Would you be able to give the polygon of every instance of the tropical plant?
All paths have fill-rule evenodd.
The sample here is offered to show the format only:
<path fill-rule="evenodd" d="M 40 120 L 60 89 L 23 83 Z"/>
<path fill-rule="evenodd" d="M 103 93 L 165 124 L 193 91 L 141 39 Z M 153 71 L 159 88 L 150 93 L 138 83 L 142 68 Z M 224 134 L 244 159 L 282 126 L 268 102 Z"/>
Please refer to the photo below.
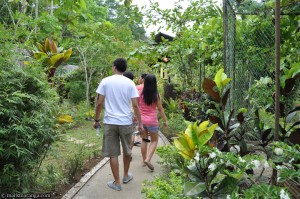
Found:
<path fill-rule="evenodd" d="M 193 124 L 189 124 L 189 125 L 186 130 L 178 134 L 179 138 L 178 138 L 174 140 L 174 144 L 179 150 L 179 152 L 184 158 L 189 159 L 193 159 L 195 155 L 196 151 L 202 149 L 203 146 L 206 145 L 213 135 L 216 128 L 217 128 L 218 124 L 216 124 L 209 126 L 209 121 L 205 121 L 197 125 L 197 121 Z"/>
<path fill-rule="evenodd" d="M 255 124 L 254 130 L 257 135 L 258 135 L 259 141 L 258 145 L 262 147 L 263 149 L 263 150 L 267 156 L 267 159 L 271 158 L 270 157 L 270 150 L 268 149 L 268 145 L 272 142 L 274 138 L 274 133 L 273 135 L 272 128 L 267 126 L 266 125 L 266 124 L 261 121 L 261 116 L 260 118 L 259 110 L 257 110 L 255 111 L 254 126 Z"/>
<path fill-rule="evenodd" d="M 296 63 L 298 64 L 294 64 L 288 69 L 284 66 L 283 70 L 284 75 L 280 76 L 281 93 L 280 91 L 281 96 L 280 107 L 280 116 L 282 119 L 282 123 L 279 124 L 281 136 L 280 137 L 283 141 L 287 139 L 292 143 L 295 144 L 300 144 L 300 124 L 299 117 L 300 105 L 298 105 L 292 102 L 292 104 L 288 103 L 289 97 L 291 94 L 295 89 L 296 82 L 299 77 L 300 79 L 300 63 Z"/>
<path fill-rule="evenodd" d="M 261 166 L 265 167 L 269 167 L 269 163 L 260 156 L 247 154 L 242 157 L 237 153 L 227 152 L 221 152 L 211 144 L 211 139 L 217 127 L 217 123 L 208 127 L 209 121 L 205 121 L 200 124 L 195 123 L 189 125 L 185 131 L 179 134 L 179 138 L 174 141 L 174 145 L 178 149 L 178 153 L 182 155 L 185 161 L 176 161 L 178 168 L 181 168 L 183 173 L 182 175 L 185 176 L 184 189 L 185 195 L 193 197 L 198 196 L 202 197 L 217 198 L 217 197 L 224 198 L 233 193 L 243 193 L 245 189 L 240 189 L 239 186 L 245 186 L 248 188 L 257 183 L 253 177 L 252 173 L 247 174 L 249 170 L 257 169 Z"/>
<path fill-rule="evenodd" d="M 211 98 L 211 103 L 209 111 L 208 109 L 209 117 L 208 115 L 210 121 L 215 124 L 218 124 L 219 128 L 217 130 L 218 134 L 216 136 L 217 139 L 215 141 L 218 148 L 223 151 L 229 151 L 231 145 L 239 145 L 240 149 L 240 153 L 244 155 L 248 153 L 247 146 L 245 142 L 244 136 L 247 132 L 241 127 L 247 120 L 244 115 L 247 111 L 247 110 L 243 108 L 239 109 L 235 117 L 236 117 L 237 122 L 235 122 L 234 115 L 235 109 L 227 107 L 227 103 L 229 96 L 230 92 L 230 88 L 226 88 L 228 84 L 231 80 L 231 78 L 228 78 L 223 69 L 220 69 L 216 74 L 214 80 L 209 79 L 205 78 L 203 82 L 203 88 L 204 92 L 208 94 Z M 240 129 L 240 131 L 236 130 Z"/>
<path fill-rule="evenodd" d="M 34 52 L 34 57 L 39 60 L 41 60 L 45 69 L 45 73 L 47 74 L 48 80 L 50 82 L 51 82 L 57 68 L 59 66 L 63 63 L 67 61 L 70 57 L 72 53 L 72 49 L 69 49 L 63 53 L 61 48 L 58 48 L 55 42 L 46 38 L 44 45 L 37 43 L 37 46 L 38 50 Z"/>
<path fill-rule="evenodd" d="M 175 99 L 171 99 L 173 98 L 169 99 L 169 101 L 166 100 L 164 101 L 166 105 L 166 112 L 169 118 L 172 119 L 174 118 L 174 114 L 177 113 L 178 109 L 179 109 L 179 105 L 177 100 Z"/>

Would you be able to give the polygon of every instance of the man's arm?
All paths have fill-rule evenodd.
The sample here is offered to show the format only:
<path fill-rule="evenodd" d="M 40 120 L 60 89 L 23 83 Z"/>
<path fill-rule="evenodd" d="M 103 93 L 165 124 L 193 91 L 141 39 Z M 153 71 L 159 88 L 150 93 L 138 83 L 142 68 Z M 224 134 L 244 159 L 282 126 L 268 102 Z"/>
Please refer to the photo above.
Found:
<path fill-rule="evenodd" d="M 95 128 L 100 125 L 100 116 L 104 101 L 104 98 L 106 98 L 102 95 L 98 94 L 97 97 L 97 101 L 95 111 L 95 122 L 93 126 L 95 127 L 93 128 Z"/>
<path fill-rule="evenodd" d="M 132 101 L 132 105 L 134 112 L 135 115 L 138 121 L 138 128 L 140 129 L 138 129 L 141 133 L 143 130 L 143 126 L 142 124 L 140 111 L 138 103 L 138 98 L 132 98 L 131 101 Z"/>

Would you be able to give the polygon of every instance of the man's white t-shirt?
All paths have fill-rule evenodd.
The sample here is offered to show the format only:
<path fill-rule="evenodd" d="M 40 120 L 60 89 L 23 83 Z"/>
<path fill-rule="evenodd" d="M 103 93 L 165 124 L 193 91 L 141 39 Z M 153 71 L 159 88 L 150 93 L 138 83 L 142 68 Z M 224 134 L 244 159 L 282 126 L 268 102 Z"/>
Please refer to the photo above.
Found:
<path fill-rule="evenodd" d="M 138 92 L 135 85 L 133 81 L 122 75 L 113 75 L 103 79 L 97 89 L 96 92 L 101 95 L 105 96 L 105 104 L 104 119 L 103 124 L 127 125 L 132 125 L 131 103 L 131 99 L 139 97 Z"/>

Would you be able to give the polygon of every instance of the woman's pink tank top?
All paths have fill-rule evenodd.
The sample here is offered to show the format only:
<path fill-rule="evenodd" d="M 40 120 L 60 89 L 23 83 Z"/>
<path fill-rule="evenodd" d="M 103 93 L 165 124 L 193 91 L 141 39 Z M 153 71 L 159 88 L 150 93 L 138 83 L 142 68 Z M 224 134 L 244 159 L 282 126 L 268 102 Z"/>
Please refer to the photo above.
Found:
<path fill-rule="evenodd" d="M 159 122 L 158 124 L 157 112 L 156 107 L 157 107 L 156 103 L 151 104 L 150 106 L 145 103 L 143 99 L 142 92 L 144 85 L 142 84 L 140 85 L 137 86 L 137 87 L 139 94 L 139 106 L 141 114 L 141 117 L 143 125 L 148 126 L 158 126 Z"/>

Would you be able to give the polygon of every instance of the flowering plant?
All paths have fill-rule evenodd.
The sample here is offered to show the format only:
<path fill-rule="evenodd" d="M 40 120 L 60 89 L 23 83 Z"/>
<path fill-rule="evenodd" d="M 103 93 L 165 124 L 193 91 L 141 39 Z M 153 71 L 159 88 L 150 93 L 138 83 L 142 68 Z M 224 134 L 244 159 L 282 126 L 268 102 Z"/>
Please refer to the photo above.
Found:
<path fill-rule="evenodd" d="M 277 180 L 279 182 L 283 182 L 287 180 L 291 180 L 295 182 L 296 184 L 300 185 L 300 145 L 297 145 L 291 146 L 283 142 L 275 142 L 271 145 L 273 153 L 272 156 L 273 163 L 274 161 L 273 167 L 280 171 L 280 174 Z"/>

